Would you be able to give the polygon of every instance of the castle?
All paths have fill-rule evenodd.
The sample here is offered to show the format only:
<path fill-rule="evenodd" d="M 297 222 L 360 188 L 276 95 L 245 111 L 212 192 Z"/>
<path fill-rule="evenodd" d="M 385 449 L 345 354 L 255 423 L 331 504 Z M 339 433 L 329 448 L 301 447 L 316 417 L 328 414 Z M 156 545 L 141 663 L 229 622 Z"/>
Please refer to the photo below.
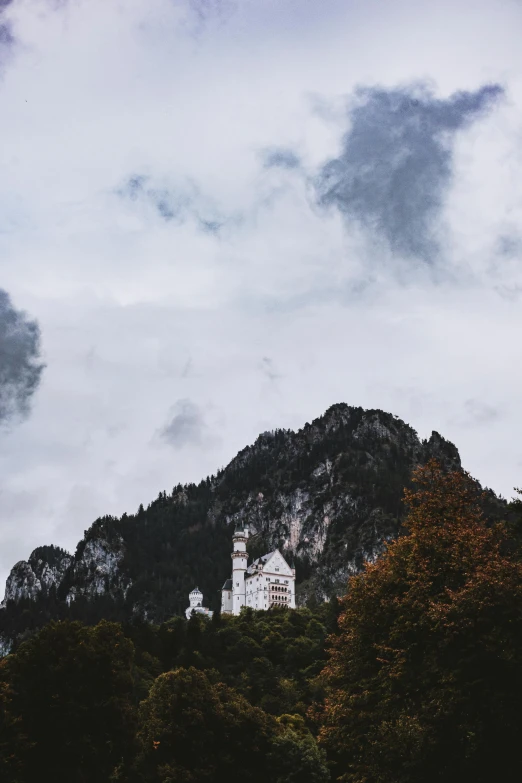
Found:
<path fill-rule="evenodd" d="M 221 613 L 226 614 L 239 615 L 243 606 L 259 610 L 268 609 L 274 606 L 287 606 L 295 609 L 295 569 L 290 567 L 278 549 L 255 560 L 251 565 L 247 567 L 247 557 L 246 546 L 249 535 L 248 527 L 236 529 L 233 538 L 232 567 L 232 578 L 226 581 L 222 589 Z"/>

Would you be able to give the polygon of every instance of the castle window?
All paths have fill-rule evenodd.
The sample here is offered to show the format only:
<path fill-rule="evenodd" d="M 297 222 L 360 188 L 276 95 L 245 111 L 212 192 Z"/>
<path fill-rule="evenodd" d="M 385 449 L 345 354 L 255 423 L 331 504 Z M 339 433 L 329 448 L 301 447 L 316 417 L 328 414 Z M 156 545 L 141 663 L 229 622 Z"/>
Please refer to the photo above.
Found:
<path fill-rule="evenodd" d="M 279 567 L 276 567 L 275 570 L 277 573 L 279 571 Z"/>

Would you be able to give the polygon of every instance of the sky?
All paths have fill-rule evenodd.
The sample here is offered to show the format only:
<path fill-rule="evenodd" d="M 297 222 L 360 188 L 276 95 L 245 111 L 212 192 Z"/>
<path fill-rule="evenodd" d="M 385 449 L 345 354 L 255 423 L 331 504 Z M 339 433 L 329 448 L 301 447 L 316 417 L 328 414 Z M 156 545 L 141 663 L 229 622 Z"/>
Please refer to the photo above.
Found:
<path fill-rule="evenodd" d="M 508 499 L 522 483 L 522 77 L 522 3 L 518 0 L 442 0 L 435 4 L 401 0 L 298 0 L 0 0 L 0 585 L 14 563 L 40 545 L 54 543 L 73 551 L 84 530 L 100 515 L 130 513 L 177 484 L 210 476 L 265 430 L 302 427 L 337 402 L 394 412 L 426 439 L 434 429 L 458 446 L 465 470 Z"/>

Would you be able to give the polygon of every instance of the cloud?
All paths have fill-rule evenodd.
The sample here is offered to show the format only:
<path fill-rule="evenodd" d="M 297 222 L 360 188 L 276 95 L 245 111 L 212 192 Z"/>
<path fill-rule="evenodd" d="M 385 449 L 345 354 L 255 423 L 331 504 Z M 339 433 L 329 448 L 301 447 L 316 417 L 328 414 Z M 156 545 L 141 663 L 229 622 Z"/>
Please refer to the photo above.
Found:
<path fill-rule="evenodd" d="M 488 403 L 473 398 L 465 401 L 464 407 L 469 424 L 488 424 L 499 418 L 504 413 L 499 408 Z"/>
<path fill-rule="evenodd" d="M 264 168 L 275 168 L 294 169 L 299 168 L 301 163 L 300 159 L 291 149 L 285 148 L 273 148 L 264 151 L 263 156 Z"/>
<path fill-rule="evenodd" d="M 273 360 L 269 357 L 264 356 L 262 360 L 261 369 L 264 375 L 272 382 L 273 382 L 282 377 L 279 373 L 275 370 Z"/>
<path fill-rule="evenodd" d="M 188 221 L 192 221 L 204 233 L 216 234 L 226 221 L 209 198 L 205 197 L 193 182 L 185 182 L 182 187 L 176 187 L 170 184 L 159 183 L 149 176 L 138 174 L 130 177 L 116 192 L 122 199 L 144 206 L 152 207 L 154 211 L 163 221 L 177 225 L 181 225 Z"/>
<path fill-rule="evenodd" d="M 170 414 L 172 418 L 160 431 L 160 437 L 171 446 L 176 449 L 181 449 L 187 446 L 200 446 L 205 445 L 208 441 L 208 428 L 205 422 L 203 413 L 199 406 L 188 399 L 180 399 L 173 407 Z"/>
<path fill-rule="evenodd" d="M 438 250 L 435 228 L 452 175 L 452 141 L 455 134 L 488 110 L 504 91 L 498 84 L 490 84 L 472 92 L 456 92 L 447 99 L 436 99 L 426 85 L 388 89 L 373 87 L 356 89 L 356 102 L 351 111 L 351 127 L 344 136 L 340 155 L 328 161 L 322 168 L 316 182 L 318 203 L 336 207 L 348 221 L 355 220 L 364 228 L 387 242 L 393 252 L 408 257 L 416 257 L 427 263 L 433 262 Z"/>
<path fill-rule="evenodd" d="M 31 399 L 39 384 L 44 366 L 40 361 L 40 330 L 37 322 L 29 319 L 25 313 L 14 308 L 6 291 L 0 289 L 0 424 L 18 416 L 28 415 Z"/>
<path fill-rule="evenodd" d="M 145 203 L 151 205 L 159 216 L 167 222 L 174 221 L 180 223 L 186 221 L 188 210 L 193 200 L 193 194 L 187 191 L 183 192 L 153 185 L 149 177 L 144 175 L 132 175 L 118 192 L 119 195 L 133 202 Z"/>
<path fill-rule="evenodd" d="M 24 0 L 6 8 L 2 21 L 12 20 L 16 47 L 0 84 L 2 112 L 2 175 L 0 186 L 2 285 L 16 305 L 39 317 L 48 365 L 27 426 L 14 427 L 0 448 L 0 574 L 42 542 L 71 548 L 97 515 L 129 513 L 178 481 L 196 481 L 224 465 L 265 429 L 302 426 L 337 401 L 392 411 L 412 424 L 423 438 L 435 429 L 460 446 L 464 466 L 484 482 L 506 494 L 519 482 L 521 447 L 513 433 L 520 424 L 522 346 L 512 336 L 522 327 L 521 264 L 516 258 L 495 255 L 496 236 L 513 233 L 521 223 L 520 116 L 522 101 L 519 33 L 522 15 L 504 0 L 456 3 L 348 3 L 342 0 L 288 2 L 247 0 L 221 25 L 218 5 L 199 4 L 207 14 L 197 42 L 191 34 L 196 15 L 187 11 L 188 1 L 72 2 L 55 14 L 56 2 Z M 456 248 L 452 269 L 471 268 L 475 278 L 432 285 L 434 267 L 422 267 L 401 284 L 383 238 L 372 259 L 364 231 L 347 231 L 342 210 L 317 208 L 309 177 L 326 161 L 343 156 L 339 141 L 355 119 L 346 113 L 346 98 L 360 84 L 407 85 L 427 74 L 442 97 L 492 81 L 509 80 L 509 98 L 489 118 L 456 135 L 452 155 L 452 184 L 439 225 L 451 223 L 447 238 Z M 507 413 L 484 426 L 464 424 L 464 401 L 476 398 Z M 193 403 L 193 443 L 177 448 L 158 432 L 170 428 L 183 440 L 181 399 Z M 292 150 L 303 159 L 300 169 L 264 168 L 260 150 Z M 309 96 L 321 96 L 328 111 L 311 110 Z M 398 387 L 416 389 L 415 396 L 392 391 Z M 498 264 L 493 282 L 488 270 L 493 259 Z"/>
<path fill-rule="evenodd" d="M 0 65 L 1 65 L 6 53 L 10 51 L 16 41 L 13 35 L 11 22 L 9 20 L 5 20 L 4 13 L 5 9 L 12 3 L 12 0 L 0 0 Z"/>
<path fill-rule="evenodd" d="M 500 256 L 507 257 L 509 258 L 522 256 L 522 237 L 518 232 L 514 231 L 512 232 L 503 234 L 498 237 L 497 242 L 497 251 Z"/>

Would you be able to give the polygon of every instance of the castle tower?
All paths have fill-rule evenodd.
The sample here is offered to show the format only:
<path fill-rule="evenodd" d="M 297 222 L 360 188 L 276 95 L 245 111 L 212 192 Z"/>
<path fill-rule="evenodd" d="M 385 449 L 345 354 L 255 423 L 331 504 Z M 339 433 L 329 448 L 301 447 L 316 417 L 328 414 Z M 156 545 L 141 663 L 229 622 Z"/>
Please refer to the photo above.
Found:
<path fill-rule="evenodd" d="M 245 584 L 245 575 L 247 567 L 247 557 L 246 546 L 249 534 L 247 527 L 240 526 L 236 528 L 233 538 L 232 569 L 232 582 L 233 592 L 232 615 L 239 615 L 242 607 L 246 605 Z"/>
<path fill-rule="evenodd" d="M 203 595 L 197 586 L 189 595 L 189 602 L 190 604 L 189 609 L 191 610 L 200 607 L 202 607 Z"/>
<path fill-rule="evenodd" d="M 197 586 L 189 595 L 189 607 L 187 608 L 185 613 L 187 620 L 190 619 L 193 613 L 203 615 L 211 618 L 213 614 L 209 609 L 203 606 L 203 595 Z"/>

